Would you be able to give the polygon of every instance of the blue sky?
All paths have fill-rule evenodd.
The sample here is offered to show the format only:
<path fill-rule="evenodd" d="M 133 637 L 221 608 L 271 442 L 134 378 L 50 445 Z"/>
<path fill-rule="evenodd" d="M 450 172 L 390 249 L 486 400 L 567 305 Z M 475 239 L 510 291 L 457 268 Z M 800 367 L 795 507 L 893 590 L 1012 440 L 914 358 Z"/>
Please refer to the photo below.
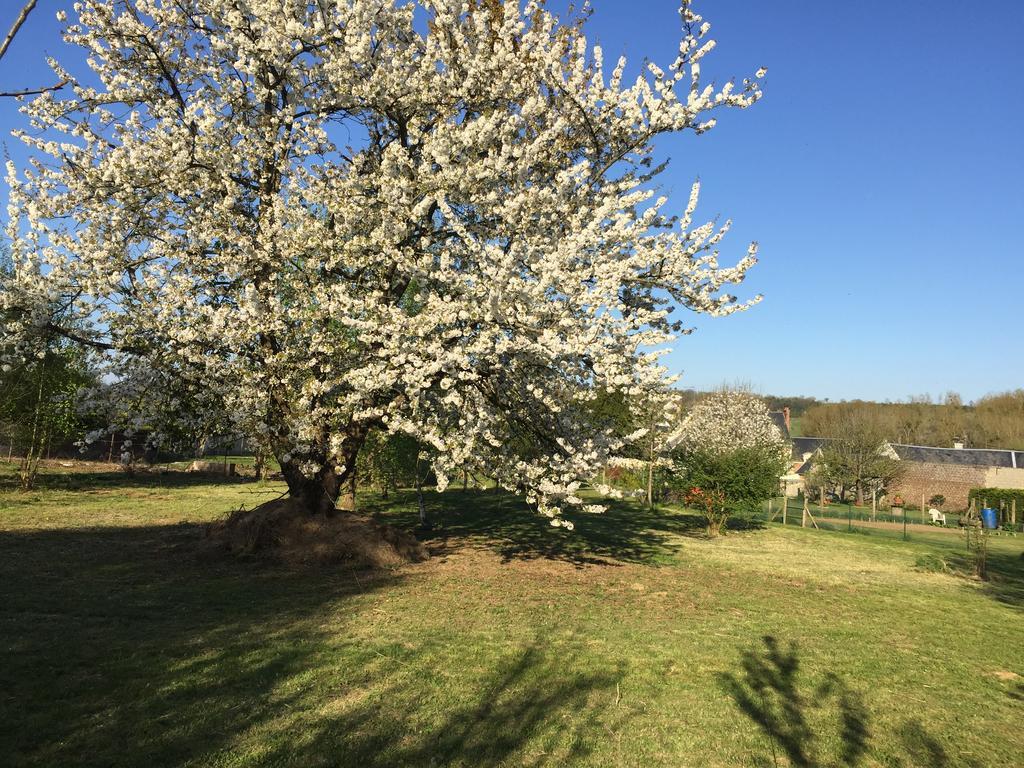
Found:
<path fill-rule="evenodd" d="M 956 390 L 968 401 L 990 392 L 1024 386 L 1024 341 L 1021 334 L 1024 255 L 1019 230 L 1024 224 L 1024 112 L 1019 83 L 1024 63 L 1024 3 L 996 0 L 965 5 L 944 0 L 867 0 L 857 3 L 797 1 L 704 0 L 695 6 L 711 23 L 719 46 L 705 63 L 705 74 L 722 81 L 768 67 L 764 99 L 749 110 L 722 113 L 717 128 L 703 137 L 671 137 L 658 147 L 672 162 L 661 182 L 681 211 L 694 178 L 702 179 L 701 217 L 733 218 L 735 227 L 723 245 L 724 258 L 740 258 L 749 240 L 759 240 L 761 261 L 741 289 L 742 295 L 765 294 L 762 305 L 722 320 L 690 315 L 697 332 L 679 341 L 667 363 L 697 389 L 742 380 L 764 393 L 887 400 Z M 636 69 L 644 56 L 668 65 L 678 49 L 678 17 L 673 0 L 595 0 L 589 38 L 602 44 L 609 60 L 626 53 Z M 42 0 L 0 67 L 0 88 L 47 81 L 44 51 L 64 57 L 52 12 L 71 3 Z M 0 104 L 0 129 L 4 134 L 22 121 L 10 101 Z M 0 26 L 9 25 L 9 3 L 3 3 Z M 14 141 L 7 144 L 15 160 L 24 156 Z"/>

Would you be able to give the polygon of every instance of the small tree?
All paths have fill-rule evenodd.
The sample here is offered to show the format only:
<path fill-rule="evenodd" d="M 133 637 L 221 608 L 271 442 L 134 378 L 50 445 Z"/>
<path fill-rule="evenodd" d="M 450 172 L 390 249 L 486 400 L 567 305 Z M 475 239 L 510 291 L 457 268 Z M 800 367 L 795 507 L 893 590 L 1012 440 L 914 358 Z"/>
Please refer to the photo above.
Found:
<path fill-rule="evenodd" d="M 709 396 L 694 406 L 675 436 L 676 447 L 669 482 L 677 491 L 682 490 L 687 503 L 694 504 L 705 514 L 709 536 L 717 536 L 722 530 L 731 513 L 751 511 L 761 502 L 769 498 L 778 490 L 780 477 L 784 473 L 788 456 L 788 447 L 780 431 L 772 420 L 764 402 L 748 392 L 723 390 Z"/>
<path fill-rule="evenodd" d="M 684 490 L 683 498 L 686 505 L 700 510 L 705 517 L 708 535 L 714 537 L 721 533 L 731 514 L 754 512 L 760 503 L 769 498 L 777 491 L 780 476 L 785 468 L 785 462 L 774 446 L 741 447 L 730 451 L 691 450 L 680 454 L 676 462 L 676 471 L 672 474 L 673 482 Z"/>
<path fill-rule="evenodd" d="M 81 425 L 76 403 L 78 390 L 90 383 L 90 373 L 82 352 L 67 343 L 49 343 L 38 358 L 19 365 L 0 369 L 0 422 L 20 455 L 18 473 L 21 490 L 31 490 L 34 485 L 40 463 L 52 443 L 63 441 L 74 435 Z"/>
<path fill-rule="evenodd" d="M 377 487 L 383 498 L 387 498 L 391 490 L 415 485 L 417 477 L 417 465 L 419 453 L 421 449 L 419 443 L 406 435 L 390 435 L 386 433 L 375 433 L 369 437 L 364 449 L 369 479 Z"/>

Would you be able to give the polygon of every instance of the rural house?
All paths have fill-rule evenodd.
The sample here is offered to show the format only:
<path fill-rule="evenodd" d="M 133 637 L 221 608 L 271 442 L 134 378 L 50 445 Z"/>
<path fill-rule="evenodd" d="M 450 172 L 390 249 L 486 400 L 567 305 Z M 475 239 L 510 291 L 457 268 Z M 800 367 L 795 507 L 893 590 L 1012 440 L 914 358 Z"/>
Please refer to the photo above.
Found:
<path fill-rule="evenodd" d="M 938 493 L 944 496 L 950 509 L 965 509 L 968 504 L 968 493 L 973 488 L 993 488 L 1024 489 L 1024 451 L 964 448 L 960 445 L 950 448 L 895 444 L 887 444 L 882 448 L 890 456 L 906 463 L 907 467 L 904 475 L 893 489 L 911 504 L 918 504 L 922 498 L 927 499 Z"/>

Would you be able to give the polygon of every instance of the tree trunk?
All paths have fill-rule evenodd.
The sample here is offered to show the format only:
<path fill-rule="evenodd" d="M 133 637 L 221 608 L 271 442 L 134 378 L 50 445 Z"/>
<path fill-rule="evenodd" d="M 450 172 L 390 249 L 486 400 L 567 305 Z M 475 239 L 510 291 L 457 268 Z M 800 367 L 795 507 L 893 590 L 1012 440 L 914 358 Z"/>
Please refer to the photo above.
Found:
<path fill-rule="evenodd" d="M 351 467 L 346 469 L 346 473 L 338 479 L 340 493 L 336 505 L 337 509 L 344 511 L 353 512 L 356 510 L 356 504 L 357 474 L 354 462 L 355 457 L 353 457 Z"/>
<path fill-rule="evenodd" d="M 336 472 L 333 462 L 326 460 L 326 449 L 318 455 L 314 454 L 317 463 L 321 465 L 320 471 L 314 477 L 307 477 L 300 469 L 301 461 L 294 459 L 284 462 L 279 459 L 281 470 L 288 487 L 290 497 L 299 500 L 303 507 L 311 514 L 322 514 L 330 516 L 339 511 L 356 511 L 356 482 L 358 453 L 362 446 L 365 435 L 346 439 L 346 450 L 343 456 L 344 470 L 340 473 Z"/>
<path fill-rule="evenodd" d="M 418 509 L 420 528 L 426 530 L 430 530 L 430 525 L 423 497 L 423 482 L 424 478 L 421 469 L 421 458 L 417 456 L 415 475 L 417 498 Z"/>
<path fill-rule="evenodd" d="M 647 507 L 653 509 L 654 504 L 653 497 L 653 478 L 655 454 L 655 444 L 652 436 L 648 465 L 646 496 Z"/>
<path fill-rule="evenodd" d="M 267 476 L 267 456 L 265 450 L 262 448 L 257 448 L 254 454 L 254 469 L 257 481 L 262 482 L 266 480 Z"/>

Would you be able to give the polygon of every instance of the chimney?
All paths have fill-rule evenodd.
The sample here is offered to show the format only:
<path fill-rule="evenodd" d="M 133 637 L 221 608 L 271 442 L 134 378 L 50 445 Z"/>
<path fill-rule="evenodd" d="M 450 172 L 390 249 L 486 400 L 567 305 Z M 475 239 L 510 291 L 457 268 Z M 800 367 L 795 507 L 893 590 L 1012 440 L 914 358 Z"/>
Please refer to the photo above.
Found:
<path fill-rule="evenodd" d="M 789 407 L 783 407 L 783 416 L 785 425 L 788 432 L 791 432 L 791 413 Z"/>

